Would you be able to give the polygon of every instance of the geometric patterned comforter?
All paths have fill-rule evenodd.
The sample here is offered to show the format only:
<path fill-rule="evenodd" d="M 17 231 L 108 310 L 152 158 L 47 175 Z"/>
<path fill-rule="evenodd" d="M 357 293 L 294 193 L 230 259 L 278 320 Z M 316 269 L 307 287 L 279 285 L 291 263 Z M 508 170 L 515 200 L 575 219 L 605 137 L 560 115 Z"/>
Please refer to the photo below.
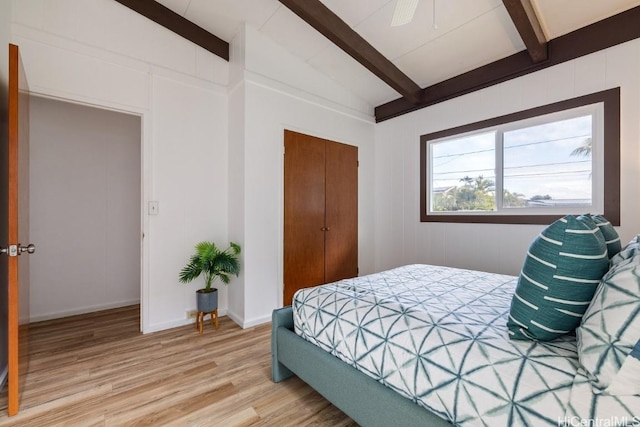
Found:
<path fill-rule="evenodd" d="M 379 273 L 301 290 L 294 296 L 293 309 L 295 333 L 441 417 L 461 426 L 556 426 L 570 413 L 575 416 L 575 406 L 570 405 L 572 388 L 579 366 L 574 337 L 565 337 L 546 343 L 509 340 L 506 326 L 507 318 L 517 277 L 439 266 L 410 265 Z"/>

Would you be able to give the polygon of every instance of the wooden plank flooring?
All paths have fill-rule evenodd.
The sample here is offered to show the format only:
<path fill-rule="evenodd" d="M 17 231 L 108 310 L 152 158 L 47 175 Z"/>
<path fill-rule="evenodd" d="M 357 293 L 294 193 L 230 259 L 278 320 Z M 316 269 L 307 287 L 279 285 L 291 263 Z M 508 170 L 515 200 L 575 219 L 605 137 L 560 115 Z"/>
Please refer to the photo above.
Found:
<path fill-rule="evenodd" d="M 6 386 L 0 398 L 0 426 L 80 426 L 84 427 L 103 426 L 357 426 L 354 422 L 299 379 L 293 378 L 278 384 L 271 382 L 270 324 L 243 330 L 226 317 L 222 317 L 218 332 L 207 321 L 203 335 L 199 335 L 193 325 L 145 335 L 139 333 L 139 306 L 131 306 L 117 309 L 32 324 L 30 330 L 31 359 L 18 416 L 7 418 Z"/>

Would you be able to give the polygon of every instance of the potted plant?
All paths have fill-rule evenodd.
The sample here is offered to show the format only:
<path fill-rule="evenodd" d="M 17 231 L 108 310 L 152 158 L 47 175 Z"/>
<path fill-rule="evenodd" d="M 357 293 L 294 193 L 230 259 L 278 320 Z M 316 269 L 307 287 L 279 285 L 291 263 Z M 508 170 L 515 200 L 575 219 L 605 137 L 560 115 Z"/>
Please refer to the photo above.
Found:
<path fill-rule="evenodd" d="M 198 316 L 196 324 L 204 317 L 204 313 L 211 313 L 216 312 L 216 318 L 217 320 L 218 297 L 217 289 L 212 287 L 212 283 L 218 278 L 225 284 L 229 283 L 231 274 L 238 276 L 240 269 L 238 255 L 241 251 L 240 245 L 230 241 L 229 247 L 222 252 L 213 242 L 203 241 L 194 246 L 196 251 L 191 257 L 188 264 L 180 271 L 179 280 L 182 283 L 189 283 L 203 274 L 206 288 L 196 290 Z"/>

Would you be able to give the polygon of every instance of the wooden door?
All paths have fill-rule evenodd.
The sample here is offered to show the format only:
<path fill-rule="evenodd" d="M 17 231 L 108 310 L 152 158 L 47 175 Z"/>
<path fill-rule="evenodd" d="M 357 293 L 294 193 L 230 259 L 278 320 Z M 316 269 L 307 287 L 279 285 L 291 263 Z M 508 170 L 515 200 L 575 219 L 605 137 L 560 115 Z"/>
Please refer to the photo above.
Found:
<path fill-rule="evenodd" d="M 284 191 L 284 280 L 283 305 L 290 305 L 294 294 L 299 289 L 357 276 L 358 231 L 357 190 L 357 147 L 285 130 Z"/>
<path fill-rule="evenodd" d="M 325 283 L 333 282 L 341 279 L 355 277 L 358 273 L 358 151 L 357 147 L 335 142 L 327 142 L 326 147 L 325 179 L 326 183 L 325 193 L 326 201 L 326 209 L 325 213 L 327 230 L 325 234 Z"/>
<path fill-rule="evenodd" d="M 284 165 L 284 252 L 283 279 L 284 283 L 283 304 L 290 305 L 294 293 L 299 289 L 324 283 L 324 235 L 325 213 L 325 147 L 324 140 L 285 130 L 284 144 L 285 148 Z"/>
<path fill-rule="evenodd" d="M 9 45 L 9 99 L 8 112 L 9 116 L 8 157 L 8 259 L 8 416 L 18 414 L 21 391 L 28 365 L 29 284 L 28 269 L 28 256 L 24 255 L 32 252 L 26 245 L 29 241 L 28 229 L 29 173 L 28 165 L 29 159 L 29 127 L 28 88 L 17 45 Z"/>

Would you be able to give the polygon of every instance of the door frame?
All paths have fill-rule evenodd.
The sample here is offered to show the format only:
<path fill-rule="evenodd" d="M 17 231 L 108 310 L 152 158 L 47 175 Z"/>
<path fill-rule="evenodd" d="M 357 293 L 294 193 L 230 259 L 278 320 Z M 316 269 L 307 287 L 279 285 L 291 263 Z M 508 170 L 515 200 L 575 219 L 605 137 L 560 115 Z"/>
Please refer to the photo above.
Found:
<path fill-rule="evenodd" d="M 100 100 L 100 103 L 92 102 L 82 99 L 76 99 L 47 92 L 36 89 L 29 90 L 31 95 L 54 100 L 131 115 L 140 117 L 141 125 L 141 138 L 140 142 L 141 156 L 140 175 L 141 179 L 140 186 L 141 193 L 140 208 L 140 222 L 141 226 L 140 247 L 140 332 L 144 333 L 149 330 L 149 297 L 150 293 L 149 286 L 149 232 L 149 217 L 146 208 L 150 193 L 150 181 L 152 160 L 150 146 L 151 127 L 150 122 L 150 110 L 133 108 L 128 106 L 126 108 L 119 104 Z"/>

